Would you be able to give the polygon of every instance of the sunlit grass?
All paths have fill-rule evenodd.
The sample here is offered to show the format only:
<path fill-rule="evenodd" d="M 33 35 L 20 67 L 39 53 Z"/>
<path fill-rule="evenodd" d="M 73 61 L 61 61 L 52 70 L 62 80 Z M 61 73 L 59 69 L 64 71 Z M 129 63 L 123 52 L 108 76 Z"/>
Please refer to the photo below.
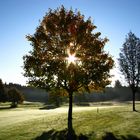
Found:
<path fill-rule="evenodd" d="M 127 137 L 128 135 L 132 135 L 136 136 L 140 138 L 140 113 L 138 112 L 132 112 L 132 105 L 124 105 L 124 104 L 120 106 L 111 107 L 113 106 L 98 107 L 98 113 L 97 111 L 97 107 L 76 107 L 74 108 L 73 119 L 73 126 L 76 134 L 78 135 L 82 134 L 88 136 L 91 140 L 94 139 L 102 139 L 102 138 L 107 132 L 111 132 L 116 137 L 121 139 L 123 137 L 121 136 Z M 9 110 L 0 111 L 0 140 L 29 140 L 34 139 L 39 136 L 42 135 L 43 132 L 47 132 L 54 129 L 57 131 L 63 130 L 68 127 L 67 126 L 67 107 L 63 107 L 55 109 L 49 110 L 40 110 L 36 108 L 34 108 L 30 109 L 26 107 L 27 108 L 7 109 Z M 140 105 L 137 105 L 136 109 L 140 110 Z"/>

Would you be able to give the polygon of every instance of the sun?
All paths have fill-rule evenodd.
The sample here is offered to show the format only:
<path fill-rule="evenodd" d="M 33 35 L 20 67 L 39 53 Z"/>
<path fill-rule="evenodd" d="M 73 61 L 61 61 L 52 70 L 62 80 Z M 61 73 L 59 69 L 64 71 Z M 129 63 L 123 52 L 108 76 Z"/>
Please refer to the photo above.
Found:
<path fill-rule="evenodd" d="M 75 54 L 68 54 L 68 57 L 66 58 L 69 64 L 71 63 L 75 64 L 75 63 L 77 59 L 75 56 Z"/>
<path fill-rule="evenodd" d="M 76 50 L 75 52 L 70 49 L 74 46 L 74 43 L 70 42 L 69 48 L 67 49 L 67 53 L 68 57 L 66 57 L 66 59 L 68 63 L 68 65 L 72 64 L 76 64 L 78 62 L 75 62 L 79 59 L 76 57 Z"/>

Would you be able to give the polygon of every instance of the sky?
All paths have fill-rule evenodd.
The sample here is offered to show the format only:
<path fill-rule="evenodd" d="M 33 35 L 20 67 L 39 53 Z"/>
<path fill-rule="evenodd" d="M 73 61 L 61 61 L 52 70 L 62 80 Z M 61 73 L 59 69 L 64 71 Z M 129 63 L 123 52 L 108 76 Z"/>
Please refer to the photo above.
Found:
<path fill-rule="evenodd" d="M 85 18 L 91 17 L 92 21 L 97 27 L 96 31 L 102 32 L 101 38 L 107 37 L 109 40 L 105 47 L 105 51 L 112 55 L 117 67 L 113 69 L 111 73 L 115 76 L 112 78 L 113 82 L 118 79 L 123 83 L 122 77 L 118 69 L 117 57 L 119 58 L 120 49 L 125 41 L 126 36 L 131 30 L 138 37 L 140 37 L 140 0 L 0 0 L 0 78 L 4 81 L 2 82 L 11 83 L 9 82 L 25 85 L 28 79 L 23 76 L 24 71 L 22 67 L 23 65 L 23 56 L 27 54 L 32 48 L 30 44 L 25 37 L 26 35 L 35 33 L 35 29 L 39 26 L 39 20 L 42 20 L 49 8 L 54 9 L 58 8 L 62 5 L 67 9 L 73 8 L 73 10 L 78 9 L 81 13 L 81 14 L 85 15 Z"/>

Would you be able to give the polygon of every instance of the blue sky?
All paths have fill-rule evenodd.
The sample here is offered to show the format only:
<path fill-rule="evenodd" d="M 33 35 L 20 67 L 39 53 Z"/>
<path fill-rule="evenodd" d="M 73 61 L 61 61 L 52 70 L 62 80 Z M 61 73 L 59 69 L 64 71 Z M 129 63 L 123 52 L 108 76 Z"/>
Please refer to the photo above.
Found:
<path fill-rule="evenodd" d="M 23 73 L 22 67 L 23 65 L 23 61 L 22 57 L 26 54 L 31 50 L 30 43 L 26 40 L 25 35 L 34 33 L 36 28 L 39 24 L 39 20 L 41 20 L 49 8 L 54 9 L 62 5 L 69 10 L 72 6 L 73 9 L 78 9 L 86 18 L 91 17 L 93 23 L 97 26 L 96 30 L 101 32 L 103 37 L 107 37 L 110 41 L 106 45 L 104 49 L 112 55 L 114 59 L 118 58 L 119 56 L 120 49 L 123 43 L 128 32 L 130 31 L 134 32 L 137 37 L 140 37 L 140 15 L 139 17 L 140 9 L 140 0 L 0 0 L 0 78 L 5 82 L 10 83 L 8 82 L 18 83 L 24 85 L 27 79 L 23 77 L 22 73 Z M 112 79 L 120 79 L 119 71 L 115 69 L 111 72 L 116 76 Z"/>

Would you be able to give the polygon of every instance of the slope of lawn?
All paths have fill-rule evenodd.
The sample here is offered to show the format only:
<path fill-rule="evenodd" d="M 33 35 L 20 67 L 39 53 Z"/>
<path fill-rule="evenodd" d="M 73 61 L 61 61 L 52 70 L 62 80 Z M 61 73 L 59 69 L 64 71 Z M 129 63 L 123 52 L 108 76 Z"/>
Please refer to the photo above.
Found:
<path fill-rule="evenodd" d="M 140 112 L 136 112 L 132 112 L 132 104 L 119 104 L 117 105 L 104 106 L 80 107 L 74 107 L 73 118 L 73 124 L 74 130 L 76 135 L 84 139 L 95 140 L 121 139 L 123 140 L 140 139 Z M 54 109 L 46 110 L 41 110 L 36 107 L 32 107 L 30 108 L 21 106 L 21 107 L 14 109 L 0 109 L 0 140 L 41 140 L 62 139 L 67 132 L 66 130 L 67 126 L 67 107 L 62 107 Z M 140 111 L 140 105 L 138 102 L 136 108 Z"/>

